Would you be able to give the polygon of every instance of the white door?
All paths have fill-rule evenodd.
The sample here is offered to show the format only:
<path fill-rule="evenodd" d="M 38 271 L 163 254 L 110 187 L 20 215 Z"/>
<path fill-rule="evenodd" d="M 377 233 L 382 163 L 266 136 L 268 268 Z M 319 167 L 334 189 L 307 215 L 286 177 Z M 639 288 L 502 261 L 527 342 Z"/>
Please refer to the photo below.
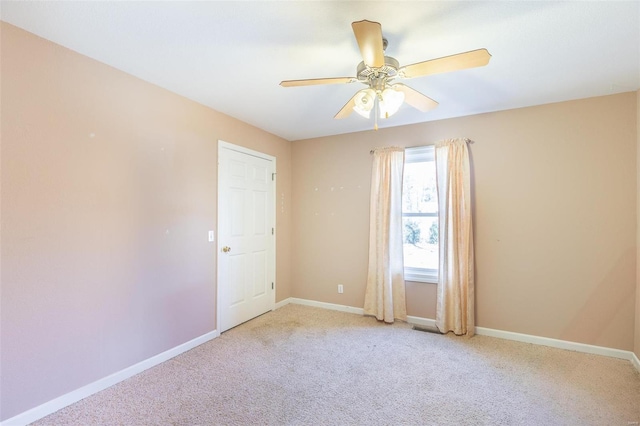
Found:
<path fill-rule="evenodd" d="M 218 316 L 219 331 L 223 332 L 253 318 L 273 309 L 275 302 L 275 158 L 261 153 L 219 141 L 218 220 Z"/>

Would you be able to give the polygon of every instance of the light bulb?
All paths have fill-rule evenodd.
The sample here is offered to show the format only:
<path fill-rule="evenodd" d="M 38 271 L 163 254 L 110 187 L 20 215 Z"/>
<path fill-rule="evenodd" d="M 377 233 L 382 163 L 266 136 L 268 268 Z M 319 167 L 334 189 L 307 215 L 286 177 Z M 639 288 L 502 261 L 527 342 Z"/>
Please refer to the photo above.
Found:
<path fill-rule="evenodd" d="M 405 96 L 403 92 L 397 91 L 391 88 L 387 88 L 381 93 L 381 97 L 379 102 L 380 116 L 382 118 L 387 118 L 391 116 L 396 113 L 404 101 Z"/>
<path fill-rule="evenodd" d="M 370 118 L 370 112 L 373 108 L 375 101 L 375 92 L 371 89 L 364 89 L 356 93 L 354 100 L 354 111 L 365 118 Z"/>

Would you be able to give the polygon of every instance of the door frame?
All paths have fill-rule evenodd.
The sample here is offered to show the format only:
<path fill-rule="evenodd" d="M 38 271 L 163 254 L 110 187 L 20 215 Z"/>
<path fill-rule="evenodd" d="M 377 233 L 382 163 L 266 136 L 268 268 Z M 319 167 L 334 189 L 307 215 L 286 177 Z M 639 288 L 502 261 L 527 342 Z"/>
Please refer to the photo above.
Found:
<path fill-rule="evenodd" d="M 217 211 L 216 224 L 217 239 L 216 248 L 216 327 L 218 331 L 218 335 L 222 333 L 221 326 L 221 276 L 220 278 L 221 270 L 220 266 L 222 251 L 224 245 L 221 239 L 221 207 L 220 196 L 221 178 L 223 167 L 221 167 L 221 154 L 222 150 L 227 149 L 267 160 L 272 162 L 272 176 L 273 184 L 269 194 L 271 205 L 271 215 L 272 227 L 274 230 L 273 237 L 269 243 L 270 253 L 268 261 L 269 265 L 270 278 L 274 285 L 272 291 L 269 311 L 275 310 L 276 291 L 277 287 L 276 274 L 276 238 L 277 234 L 276 225 L 276 179 L 277 173 L 276 157 L 272 156 L 268 154 L 230 143 L 222 140 L 218 140 L 218 159 L 217 163 L 218 169 L 217 176 L 216 213 Z"/>

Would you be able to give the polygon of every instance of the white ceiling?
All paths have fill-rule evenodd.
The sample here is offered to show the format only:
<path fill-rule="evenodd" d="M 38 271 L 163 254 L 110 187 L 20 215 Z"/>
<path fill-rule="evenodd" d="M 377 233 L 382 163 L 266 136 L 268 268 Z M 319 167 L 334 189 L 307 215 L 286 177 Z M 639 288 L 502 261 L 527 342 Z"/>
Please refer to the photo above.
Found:
<path fill-rule="evenodd" d="M 386 53 L 404 65 L 485 47 L 493 56 L 488 66 L 407 80 L 406 84 L 441 103 L 438 108 L 424 114 L 404 104 L 396 115 L 379 123 L 381 128 L 553 102 L 640 90 L 640 1 L 606 1 L 600 2 L 512 1 L 468 2 L 448 1 L 408 2 L 384 1 L 352 2 L 336 1 L 306 2 L 259 1 L 205 2 L 53 1 L 1 1 L 0 19 L 284 138 L 293 140 L 372 129 L 373 123 L 356 114 L 339 121 L 332 117 L 362 86 L 358 83 L 338 85 L 280 88 L 280 80 L 354 76 L 361 58 L 350 24 L 363 19 L 380 22 L 389 44 Z"/>

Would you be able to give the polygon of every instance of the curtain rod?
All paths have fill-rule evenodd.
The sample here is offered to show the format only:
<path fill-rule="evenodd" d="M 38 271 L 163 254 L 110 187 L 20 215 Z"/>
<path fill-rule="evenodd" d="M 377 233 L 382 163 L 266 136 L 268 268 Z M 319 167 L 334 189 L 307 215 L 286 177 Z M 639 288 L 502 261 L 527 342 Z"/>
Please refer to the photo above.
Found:
<path fill-rule="evenodd" d="M 469 144 L 473 144 L 474 142 L 473 140 L 466 138 L 462 138 Z M 405 149 L 421 147 L 422 146 L 429 146 L 427 145 L 423 145 L 419 146 L 405 147 Z M 375 149 L 371 149 L 373 150 L 370 150 L 370 154 L 373 154 L 375 151 Z"/>

